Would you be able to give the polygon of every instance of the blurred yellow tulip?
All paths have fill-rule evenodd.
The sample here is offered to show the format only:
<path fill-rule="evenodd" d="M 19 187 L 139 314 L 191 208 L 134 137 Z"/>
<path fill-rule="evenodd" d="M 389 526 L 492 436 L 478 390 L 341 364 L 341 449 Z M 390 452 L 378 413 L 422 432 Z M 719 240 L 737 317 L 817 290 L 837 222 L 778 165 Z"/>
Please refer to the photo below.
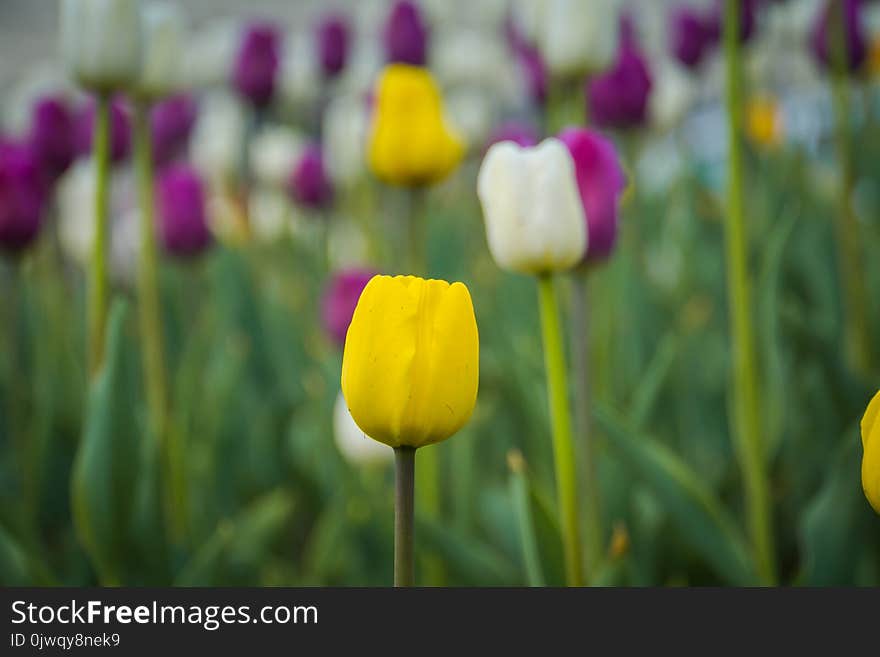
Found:
<path fill-rule="evenodd" d="M 769 96 L 759 96 L 749 102 L 747 108 L 747 134 L 749 138 L 755 145 L 765 148 L 775 147 L 782 141 L 783 131 L 783 123 L 781 110 L 776 99 Z"/>
<path fill-rule="evenodd" d="M 876 512 L 880 513 L 880 392 L 878 392 L 870 402 L 861 421 L 861 434 L 863 449 L 862 469 L 861 473 L 863 490 L 869 502 Z"/>
<path fill-rule="evenodd" d="M 464 142 L 449 126 L 445 120 L 441 95 L 435 80 L 425 68 L 401 64 L 392 64 L 385 67 L 378 82 L 368 145 L 369 166 L 376 176 L 388 183 L 403 186 L 422 186 L 442 180 L 456 168 L 464 153 Z"/>
<path fill-rule="evenodd" d="M 465 284 L 405 276 L 380 276 L 373 277 L 361 295 L 347 334 L 342 365 L 342 391 L 353 418 L 364 434 L 392 447 L 418 447 L 442 441 L 453 435 L 469 420 L 476 402 L 479 370 L 479 347 L 478 332 L 470 294 Z"/>

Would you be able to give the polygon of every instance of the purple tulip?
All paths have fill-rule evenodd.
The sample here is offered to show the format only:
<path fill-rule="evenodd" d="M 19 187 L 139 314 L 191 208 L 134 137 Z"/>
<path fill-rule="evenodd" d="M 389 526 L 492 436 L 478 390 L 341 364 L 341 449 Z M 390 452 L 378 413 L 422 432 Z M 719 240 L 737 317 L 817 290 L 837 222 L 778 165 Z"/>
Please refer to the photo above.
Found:
<path fill-rule="evenodd" d="M 596 131 L 580 128 L 567 128 L 561 132 L 558 138 L 567 146 L 575 164 L 575 173 L 587 223 L 588 245 L 584 261 L 597 261 L 607 258 L 613 250 L 616 241 L 618 226 L 618 206 L 627 181 L 616 148 L 611 141 Z"/>
<path fill-rule="evenodd" d="M 50 96 L 39 99 L 34 105 L 32 110 L 29 140 L 47 180 L 54 181 L 68 168 L 74 158 L 74 118 L 67 104 L 62 98 Z"/>
<path fill-rule="evenodd" d="M 386 61 L 390 63 L 403 63 L 418 66 L 424 66 L 426 62 L 428 31 L 417 4 L 407 0 L 399 0 L 393 7 L 384 28 L 383 37 L 386 56 Z"/>
<path fill-rule="evenodd" d="M 512 120 L 503 123 L 496 127 L 490 137 L 486 146 L 487 149 L 496 143 L 504 141 L 511 141 L 522 147 L 529 147 L 537 145 L 539 138 L 538 132 L 533 125 L 527 122 Z"/>
<path fill-rule="evenodd" d="M 685 66 L 691 69 L 697 68 L 702 61 L 707 51 L 712 44 L 710 38 L 710 31 L 703 16 L 690 6 L 680 6 L 673 9 L 670 20 L 670 47 L 675 58 Z"/>
<path fill-rule="evenodd" d="M 317 38 L 318 56 L 324 75 L 329 78 L 336 76 L 344 69 L 348 56 L 350 40 L 350 27 L 345 17 L 338 15 L 329 15 L 322 20 L 317 29 Z"/>
<path fill-rule="evenodd" d="M 867 57 L 868 51 L 863 23 L 861 16 L 861 0 L 843 0 L 844 33 L 847 51 L 847 66 L 849 71 L 854 72 L 859 70 Z M 810 46 L 816 60 L 825 68 L 832 67 L 835 60 L 833 30 L 836 19 L 835 12 L 840 10 L 834 7 L 837 2 L 827 2 L 818 16 L 810 36 Z"/>
<path fill-rule="evenodd" d="M 548 91 L 548 75 L 544 62 L 538 49 L 531 46 L 524 46 L 516 52 L 528 95 L 536 105 L 541 106 L 546 102 Z"/>
<path fill-rule="evenodd" d="M 275 88 L 276 74 L 279 67 L 280 37 L 275 27 L 268 23 L 253 23 L 245 31 L 234 63 L 233 83 L 238 93 L 258 107 L 265 107 L 271 101 Z"/>
<path fill-rule="evenodd" d="M 116 97 L 111 101 L 110 112 L 110 157 L 112 162 L 117 163 L 125 160 L 129 156 L 131 148 L 131 131 L 130 120 L 127 107 L 121 97 Z M 75 154 L 79 157 L 91 155 L 96 114 L 96 107 L 94 101 L 90 101 L 76 114 L 74 129 Z"/>
<path fill-rule="evenodd" d="M 324 327 L 331 339 L 340 347 L 344 347 L 347 332 L 360 296 L 367 284 L 376 273 L 371 270 L 354 268 L 336 272 L 324 294 L 322 306 L 322 316 Z"/>
<path fill-rule="evenodd" d="M 294 200 L 305 207 L 314 208 L 320 208 L 326 205 L 332 200 L 333 188 L 325 167 L 321 150 L 317 145 L 309 145 L 304 151 L 293 171 L 289 181 L 289 190 Z"/>
<path fill-rule="evenodd" d="M 634 30 L 629 22 L 625 20 L 622 25 L 623 37 L 615 64 L 606 72 L 588 81 L 586 92 L 591 120 L 600 127 L 624 128 L 636 127 L 646 123 L 647 117 L 649 96 L 652 86 L 651 76 L 646 61 L 635 40 Z"/>
<path fill-rule="evenodd" d="M 212 240 L 207 220 L 205 197 L 201 180 L 195 170 L 187 165 L 180 164 L 169 167 L 161 174 L 157 186 L 157 203 L 159 222 L 159 232 L 164 248 L 168 253 L 179 256 L 189 256 L 196 255 L 207 247 Z"/>
<path fill-rule="evenodd" d="M 19 252 L 32 242 L 39 233 L 46 201 L 46 197 L 39 157 L 32 145 L 0 141 L 0 248 L 12 252 Z"/>
<path fill-rule="evenodd" d="M 157 166 L 163 166 L 185 153 L 188 145 L 189 138 L 197 117 L 197 106 L 192 97 L 186 94 L 180 94 L 160 101 L 151 109 L 150 122 L 154 161 Z"/>

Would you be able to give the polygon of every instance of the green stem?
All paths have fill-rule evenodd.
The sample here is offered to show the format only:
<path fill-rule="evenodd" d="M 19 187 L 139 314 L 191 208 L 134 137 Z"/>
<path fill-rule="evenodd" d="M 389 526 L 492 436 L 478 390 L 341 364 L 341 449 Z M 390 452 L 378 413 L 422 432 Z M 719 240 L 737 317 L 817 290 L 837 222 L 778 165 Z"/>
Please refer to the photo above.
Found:
<path fill-rule="evenodd" d="M 733 394 L 734 416 L 733 430 L 745 488 L 749 530 L 758 573 L 763 583 L 771 586 L 776 579 L 772 525 L 765 446 L 762 438 L 757 395 L 758 388 L 754 340 L 751 313 L 743 198 L 743 164 L 741 140 L 743 109 L 741 86 L 741 62 L 739 50 L 739 28 L 740 0 L 726 0 L 724 35 L 726 66 L 729 155 L 728 172 L 728 211 L 725 218 L 725 228 L 730 327 L 733 351 Z"/>
<path fill-rule="evenodd" d="M 415 464 L 415 448 L 402 446 L 394 449 L 395 455 L 395 524 L 394 547 L 394 587 L 409 587 L 414 585 L 414 486 Z"/>
<path fill-rule="evenodd" d="M 590 424 L 591 415 L 590 411 L 591 405 L 589 377 L 589 322 L 587 281 L 588 271 L 583 268 L 573 273 L 572 282 L 571 333 L 572 356 L 574 373 L 573 390 L 575 405 L 575 425 L 580 435 L 583 455 L 582 460 L 583 498 L 586 526 L 585 544 L 588 576 L 592 577 L 599 568 L 602 558 L 604 542 L 602 532 L 601 509 L 596 471 L 595 443 Z"/>
<path fill-rule="evenodd" d="M 577 490 L 575 454 L 568 397 L 568 386 L 559 315 L 559 304 L 552 274 L 542 274 L 537 278 L 544 345 L 545 364 L 552 429 L 558 503 L 565 561 L 566 581 L 569 586 L 581 586 L 583 582 L 577 501 Z"/>
<path fill-rule="evenodd" d="M 529 485 L 525 469 L 525 464 L 522 455 L 519 451 L 514 450 L 508 454 L 508 463 L 511 471 L 510 486 L 510 492 L 518 520 L 523 557 L 528 585 L 534 587 L 545 587 L 545 581 L 539 554 L 529 494 Z"/>
<path fill-rule="evenodd" d="M 408 237 L 408 250 L 407 273 L 416 276 L 425 277 L 428 273 L 427 259 L 426 254 L 427 232 L 425 207 L 425 191 L 419 187 L 407 191 L 407 210 L 404 220 L 406 224 L 406 233 Z"/>
<path fill-rule="evenodd" d="M 848 76 L 848 46 L 845 31 L 845 22 L 843 2 L 838 0 L 834 4 L 829 36 L 832 40 L 832 64 L 833 104 L 835 119 L 836 145 L 841 175 L 839 210 L 836 228 L 839 253 L 838 257 L 842 287 L 847 355 L 854 370 L 864 374 L 870 372 L 872 364 L 871 337 L 867 312 L 869 308 L 858 222 L 852 200 L 856 180 L 850 122 L 850 94 Z"/>
<path fill-rule="evenodd" d="M 97 107 L 94 134 L 93 152 L 96 175 L 95 198 L 95 220 L 88 303 L 88 328 L 89 342 L 88 349 L 89 375 L 94 378 L 102 364 L 108 305 L 108 283 L 106 249 L 108 226 L 108 186 L 110 159 L 110 95 L 100 94 L 97 98 Z"/>

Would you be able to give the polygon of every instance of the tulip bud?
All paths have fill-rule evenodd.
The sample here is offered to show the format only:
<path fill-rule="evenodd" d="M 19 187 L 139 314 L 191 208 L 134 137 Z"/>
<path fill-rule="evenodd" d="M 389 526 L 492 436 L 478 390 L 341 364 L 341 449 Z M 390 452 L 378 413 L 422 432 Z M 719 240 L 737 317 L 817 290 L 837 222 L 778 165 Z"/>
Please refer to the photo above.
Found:
<path fill-rule="evenodd" d="M 469 290 L 464 284 L 406 276 L 374 276 L 362 293 L 347 334 L 342 365 L 342 390 L 353 419 L 365 434 L 392 447 L 406 446 L 416 448 L 445 440 L 458 431 L 469 419 L 476 403 L 479 374 L 479 344 L 477 326 Z"/>
<path fill-rule="evenodd" d="M 250 101 L 255 107 L 265 107 L 271 101 L 275 89 L 276 75 L 279 65 L 279 36 L 274 26 L 266 23 L 250 25 L 244 33 L 234 66 L 233 75 L 233 83 L 240 95 Z"/>
<path fill-rule="evenodd" d="M 491 147 L 483 161 L 478 176 L 478 193 L 483 209 L 489 247 L 495 261 L 503 269 L 533 274 L 563 270 L 573 267 L 584 257 L 587 245 L 586 219 L 576 183 L 574 160 L 566 147 L 559 139 L 549 138 L 534 148 L 523 148 L 509 141 L 498 143 Z"/>
<path fill-rule="evenodd" d="M 197 107 L 192 97 L 186 94 L 181 94 L 161 101 L 154 105 L 151 111 L 150 117 L 153 157 L 157 166 L 163 166 L 186 152 L 190 136 L 197 118 Z"/>
<path fill-rule="evenodd" d="M 838 19 L 835 13 L 841 11 L 841 7 L 834 7 L 842 2 L 843 19 L 848 69 L 853 72 L 859 70 L 866 59 L 868 54 L 868 48 L 861 16 L 861 0 L 836 0 L 827 3 L 817 18 L 810 36 L 810 46 L 814 56 L 819 64 L 825 68 L 833 67 L 835 55 L 833 49 L 834 40 L 833 36 L 834 22 Z"/>
<path fill-rule="evenodd" d="M 880 422 L 878 418 L 880 414 L 880 391 L 871 400 L 860 423 L 863 454 L 861 473 L 863 490 L 867 499 L 876 512 L 880 514 Z"/>
<path fill-rule="evenodd" d="M 331 101 L 324 113 L 322 131 L 322 146 L 325 156 L 325 162 L 331 178 L 337 185 L 348 186 L 357 181 L 365 172 L 365 147 L 368 130 L 368 114 L 365 100 L 357 96 L 341 96 Z"/>
<path fill-rule="evenodd" d="M 649 101 L 649 112 L 652 123 L 662 129 L 668 129 L 678 124 L 683 118 L 691 107 L 697 93 L 697 83 L 679 63 L 670 59 L 661 60 L 654 66 L 655 74 Z"/>
<path fill-rule="evenodd" d="M 269 125 L 262 128 L 252 140 L 249 147 L 249 164 L 251 173 L 256 181 L 266 187 L 282 189 L 290 182 L 291 173 L 297 166 L 307 145 L 305 137 L 294 129 L 287 126 L 277 125 Z"/>
<path fill-rule="evenodd" d="M 201 181 L 196 171 L 186 165 L 176 165 L 165 170 L 158 180 L 157 189 L 157 204 L 159 219 L 159 232 L 164 248 L 173 255 L 184 256 L 197 255 L 211 243 L 211 235 L 208 225 L 205 198 Z"/>
<path fill-rule="evenodd" d="M 291 195 L 296 202 L 303 206 L 316 209 L 326 206 L 332 200 L 333 194 L 332 184 L 327 176 L 320 147 L 313 145 L 306 147 L 289 180 L 289 188 Z"/>
<path fill-rule="evenodd" d="M 587 224 L 588 246 L 585 256 L 585 261 L 597 261 L 608 257 L 612 252 L 617 236 L 619 202 L 626 185 L 626 177 L 614 144 L 598 132 L 579 128 L 570 128 L 563 131 L 559 137 L 569 150 L 575 165 L 575 174 Z"/>
<path fill-rule="evenodd" d="M 235 97 L 225 93 L 214 93 L 206 95 L 201 102 L 201 108 L 191 140 L 191 158 L 196 167 L 212 184 L 225 183 L 234 178 L 238 172 L 241 161 L 241 151 L 245 130 L 245 118 L 242 105 Z"/>
<path fill-rule="evenodd" d="M 392 461 L 394 452 L 388 446 L 370 438 L 356 424 L 349 411 L 343 395 L 340 391 L 334 406 L 333 417 L 333 423 L 335 442 L 342 456 L 353 465 L 367 465 L 388 463 Z"/>
<path fill-rule="evenodd" d="M 324 295 L 322 307 L 322 316 L 324 327 L 328 334 L 340 347 L 344 346 L 347 332 L 356 306 L 363 290 L 376 273 L 371 270 L 354 268 L 335 273 L 331 282 Z"/>
<path fill-rule="evenodd" d="M 426 52 L 427 48 L 428 31 L 417 5 L 413 2 L 405 0 L 399 0 L 393 7 L 384 28 L 383 37 L 387 62 L 407 64 L 415 66 L 424 66 L 427 60 Z"/>
<path fill-rule="evenodd" d="M 136 92 L 143 97 L 154 99 L 168 95 L 178 89 L 183 81 L 182 64 L 184 56 L 185 22 L 182 12 L 177 5 L 164 2 L 152 2 L 144 7 L 142 14 L 143 36 L 143 54 L 141 71 L 136 86 Z"/>
<path fill-rule="evenodd" d="M 704 17 L 696 10 L 689 6 L 679 6 L 673 10 L 670 20 L 670 48 L 676 59 L 689 69 L 695 69 L 700 65 L 710 45 L 709 36 Z"/>
<path fill-rule="evenodd" d="M 440 92 L 430 73 L 426 69 L 400 64 L 393 64 L 385 68 L 378 82 L 368 148 L 369 165 L 378 177 L 392 184 L 411 186 L 422 185 L 442 180 L 457 166 L 463 156 L 464 146 L 461 140 L 447 124 L 444 116 Z"/>
<path fill-rule="evenodd" d="M 497 126 L 491 135 L 487 145 L 487 149 L 493 145 L 505 141 L 510 141 L 522 147 L 531 147 L 536 146 L 539 140 L 537 131 L 533 125 L 529 123 L 521 121 L 508 121 Z"/>
<path fill-rule="evenodd" d="M 336 76 L 344 69 L 348 55 L 350 39 L 350 26 L 343 16 L 331 15 L 324 18 L 317 28 L 317 44 L 318 58 L 325 77 L 331 78 Z"/>
<path fill-rule="evenodd" d="M 122 98 L 117 96 L 112 101 L 110 107 L 110 155 L 112 162 L 118 163 L 128 158 L 131 148 L 131 129 L 129 113 L 128 109 Z M 96 115 L 96 107 L 93 101 L 90 101 L 76 113 L 74 131 L 74 140 L 75 152 L 77 156 L 87 156 L 91 155 Z"/>
<path fill-rule="evenodd" d="M 540 53 L 535 47 L 525 46 L 517 50 L 517 57 L 523 78 L 523 84 L 527 96 L 536 106 L 542 106 L 546 102 L 548 91 L 548 77 L 545 65 Z"/>
<path fill-rule="evenodd" d="M 60 11 L 61 56 L 73 78 L 84 87 L 92 90 L 107 92 L 124 87 L 138 78 L 141 65 L 141 18 L 138 0 L 62 0 Z"/>
<path fill-rule="evenodd" d="M 547 65 L 553 75 L 565 77 L 600 71 L 610 64 L 617 46 L 618 0 L 549 0 L 545 6 L 538 38 L 538 43 Z"/>
<path fill-rule="evenodd" d="M 0 142 L 0 249 L 13 252 L 21 251 L 35 239 L 39 232 L 46 204 L 46 192 L 43 184 L 40 163 L 36 153 L 29 144 L 16 144 L 8 142 Z"/>
<path fill-rule="evenodd" d="M 66 102 L 60 97 L 49 96 L 39 99 L 33 106 L 28 140 L 40 164 L 42 170 L 47 180 L 53 181 L 68 168 L 74 158 L 74 118 Z"/>

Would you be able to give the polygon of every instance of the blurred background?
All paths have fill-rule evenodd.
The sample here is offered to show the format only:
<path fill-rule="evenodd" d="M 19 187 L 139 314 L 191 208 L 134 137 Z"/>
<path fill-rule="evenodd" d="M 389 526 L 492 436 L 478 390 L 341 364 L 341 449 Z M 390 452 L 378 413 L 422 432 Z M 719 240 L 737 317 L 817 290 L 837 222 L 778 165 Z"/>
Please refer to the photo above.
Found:
<path fill-rule="evenodd" d="M 95 209 L 94 100 L 77 82 L 59 46 L 59 2 L 0 0 L 0 581 L 5 585 L 390 585 L 394 480 L 391 450 L 362 436 L 338 391 L 344 336 L 360 291 L 373 273 L 411 273 L 406 243 L 415 222 L 424 229 L 423 275 L 467 283 L 473 297 L 481 344 L 479 399 L 470 424 L 436 449 L 437 476 L 417 500 L 417 581 L 430 586 L 562 585 L 564 577 L 537 297 L 533 278 L 499 269 L 488 249 L 475 179 L 488 145 L 507 138 L 529 145 L 570 125 L 587 125 L 611 139 L 626 173 L 618 238 L 608 256 L 559 281 L 568 357 L 586 354 L 572 387 L 580 473 L 587 467 L 582 438 L 593 440 L 601 523 L 587 581 L 599 585 L 880 585 L 880 523 L 862 492 L 859 422 L 880 378 L 880 260 L 871 256 L 880 244 L 880 2 L 840 2 L 846 57 L 835 61 L 828 10 L 837 0 L 742 0 L 738 64 L 725 65 L 721 4 L 712 0 L 253 1 L 183 0 L 176 2 L 185 36 L 176 47 L 174 88 L 150 102 L 149 137 L 155 159 L 159 310 L 168 414 L 162 440 L 152 430 L 138 280 L 141 234 L 131 95 L 119 90 L 111 110 L 108 268 L 113 302 L 102 379 L 88 377 L 86 306 Z M 379 180 L 366 156 L 378 77 L 387 62 L 423 65 L 437 82 L 448 124 L 467 146 L 462 161 L 448 177 L 416 192 Z M 768 494 L 774 577 L 765 578 L 757 561 L 735 433 L 725 230 L 731 113 L 742 142 L 745 246 L 756 368 L 754 385 Z M 724 95 L 731 69 L 742 77 L 736 96 Z M 576 322 L 579 293 L 587 300 L 586 324 Z"/>

